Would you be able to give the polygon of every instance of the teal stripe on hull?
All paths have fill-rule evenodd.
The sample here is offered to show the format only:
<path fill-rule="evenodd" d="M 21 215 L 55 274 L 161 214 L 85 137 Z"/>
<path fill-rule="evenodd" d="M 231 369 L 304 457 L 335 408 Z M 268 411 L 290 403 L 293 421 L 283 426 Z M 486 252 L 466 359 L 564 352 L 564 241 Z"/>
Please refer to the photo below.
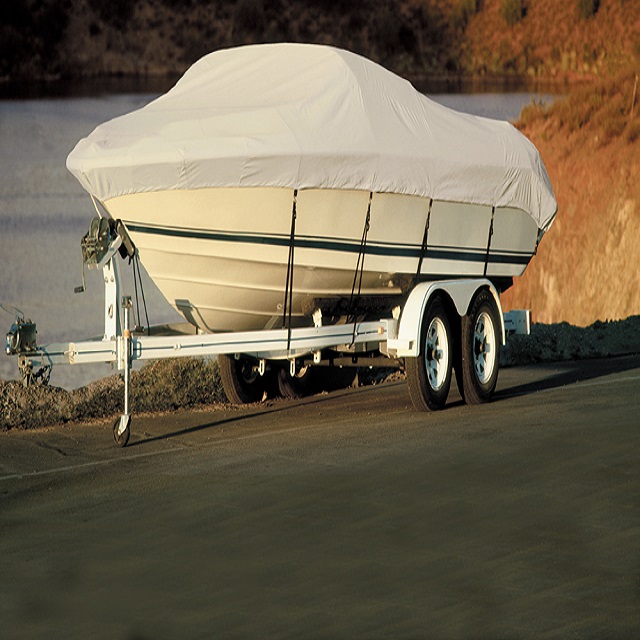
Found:
<path fill-rule="evenodd" d="M 143 225 L 124 221 L 129 232 L 160 236 L 234 243 L 289 247 L 289 236 L 281 235 L 262 235 L 247 233 L 236 233 L 169 227 Z M 295 247 L 358 254 L 360 250 L 360 243 L 330 237 L 296 236 Z M 427 250 L 426 259 L 484 263 L 486 256 L 486 250 L 461 250 L 450 247 L 430 246 Z M 366 247 L 366 254 L 381 256 L 419 259 L 420 255 L 420 246 L 369 242 Z M 533 254 L 523 252 L 495 253 L 491 252 L 489 259 L 490 263 L 501 264 L 527 265 Z"/>

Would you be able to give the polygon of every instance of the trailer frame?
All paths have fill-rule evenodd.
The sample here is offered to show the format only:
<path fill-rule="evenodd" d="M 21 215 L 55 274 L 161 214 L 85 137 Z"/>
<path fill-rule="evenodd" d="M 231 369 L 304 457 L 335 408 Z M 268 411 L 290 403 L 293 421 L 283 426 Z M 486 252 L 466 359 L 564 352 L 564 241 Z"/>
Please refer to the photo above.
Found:
<path fill-rule="evenodd" d="M 437 299 L 463 319 L 480 291 L 488 291 L 499 312 L 499 343 L 504 344 L 508 332 L 529 333 L 530 315 L 528 311 L 514 311 L 503 315 L 498 291 L 488 278 L 469 278 L 453 280 L 421 282 L 413 287 L 404 304 L 394 308 L 391 317 L 324 325 L 321 309 L 313 313 L 313 326 L 224 333 L 204 333 L 188 324 L 150 328 L 148 336 L 131 330 L 132 297 L 124 294 L 116 255 L 127 238 L 116 234 L 91 266 L 102 270 L 104 287 L 104 333 L 102 338 L 37 345 L 35 341 L 35 322 L 17 320 L 7 335 L 6 354 L 18 356 L 20 369 L 24 376 L 30 376 L 36 367 L 47 369 L 59 364 L 74 365 L 94 363 L 111 363 L 124 377 L 124 411 L 113 426 L 114 439 L 119 446 L 125 446 L 129 439 L 132 418 L 129 404 L 131 367 L 136 361 L 193 356 L 213 356 L 226 355 L 251 359 L 260 375 L 264 375 L 270 361 L 289 361 L 290 376 L 294 376 L 299 363 L 319 365 L 327 364 L 325 352 L 330 349 L 332 357 L 351 358 L 352 363 L 366 355 L 379 356 L 368 361 L 392 366 L 403 359 L 426 357 L 425 350 L 431 349 L 424 339 L 424 319 L 431 302 Z M 435 349 L 431 364 L 437 367 L 444 354 Z"/>

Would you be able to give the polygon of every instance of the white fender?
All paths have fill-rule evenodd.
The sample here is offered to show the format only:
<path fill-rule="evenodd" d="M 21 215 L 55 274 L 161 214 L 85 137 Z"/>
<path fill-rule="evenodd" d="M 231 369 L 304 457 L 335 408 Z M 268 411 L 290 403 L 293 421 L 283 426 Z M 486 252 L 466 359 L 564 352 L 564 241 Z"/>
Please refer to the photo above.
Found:
<path fill-rule="evenodd" d="M 499 295 L 492 283 L 486 279 L 462 279 L 460 280 L 423 282 L 413 288 L 402 310 L 398 325 L 397 337 L 389 337 L 387 344 L 387 349 L 398 357 L 417 357 L 420 353 L 420 335 L 422 320 L 428 302 L 435 293 L 442 291 L 448 295 L 460 316 L 466 315 L 473 298 L 479 290 L 485 288 L 491 291 L 496 303 L 501 320 L 502 338 L 503 345 L 505 337 L 504 320 Z"/>

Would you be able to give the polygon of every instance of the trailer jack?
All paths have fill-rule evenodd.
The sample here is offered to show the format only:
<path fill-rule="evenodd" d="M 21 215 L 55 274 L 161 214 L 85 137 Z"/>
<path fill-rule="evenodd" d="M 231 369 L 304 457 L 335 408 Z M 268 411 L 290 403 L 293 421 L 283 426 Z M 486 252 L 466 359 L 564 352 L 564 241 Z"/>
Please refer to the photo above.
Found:
<path fill-rule="evenodd" d="M 118 446 L 123 447 L 127 444 L 130 436 L 131 416 L 129 409 L 130 383 L 130 376 L 132 360 L 132 350 L 131 329 L 130 329 L 132 301 L 130 296 L 124 296 L 121 301 L 124 314 L 124 325 L 122 336 L 118 336 L 118 362 L 119 368 L 123 370 L 124 380 L 124 410 L 122 415 L 118 418 L 114 424 L 113 430 L 114 440 Z"/>

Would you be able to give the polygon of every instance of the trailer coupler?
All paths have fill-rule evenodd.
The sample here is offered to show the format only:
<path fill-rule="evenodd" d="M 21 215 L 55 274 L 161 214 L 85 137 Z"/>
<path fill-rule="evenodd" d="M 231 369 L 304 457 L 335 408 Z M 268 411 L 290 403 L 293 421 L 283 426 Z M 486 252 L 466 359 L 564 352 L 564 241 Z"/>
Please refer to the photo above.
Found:
<path fill-rule="evenodd" d="M 19 356 L 18 366 L 24 387 L 39 383 L 45 385 L 49 383 L 52 367 L 44 364 L 35 370 L 33 361 L 29 356 L 35 355 L 38 349 L 36 336 L 37 332 L 35 323 L 18 314 L 6 335 L 5 351 L 8 356 L 15 355 Z"/>
<path fill-rule="evenodd" d="M 35 352 L 37 350 L 36 341 L 36 324 L 21 317 L 17 317 L 15 322 L 11 326 L 9 331 L 6 335 L 6 355 L 17 355 L 23 353 Z"/>

